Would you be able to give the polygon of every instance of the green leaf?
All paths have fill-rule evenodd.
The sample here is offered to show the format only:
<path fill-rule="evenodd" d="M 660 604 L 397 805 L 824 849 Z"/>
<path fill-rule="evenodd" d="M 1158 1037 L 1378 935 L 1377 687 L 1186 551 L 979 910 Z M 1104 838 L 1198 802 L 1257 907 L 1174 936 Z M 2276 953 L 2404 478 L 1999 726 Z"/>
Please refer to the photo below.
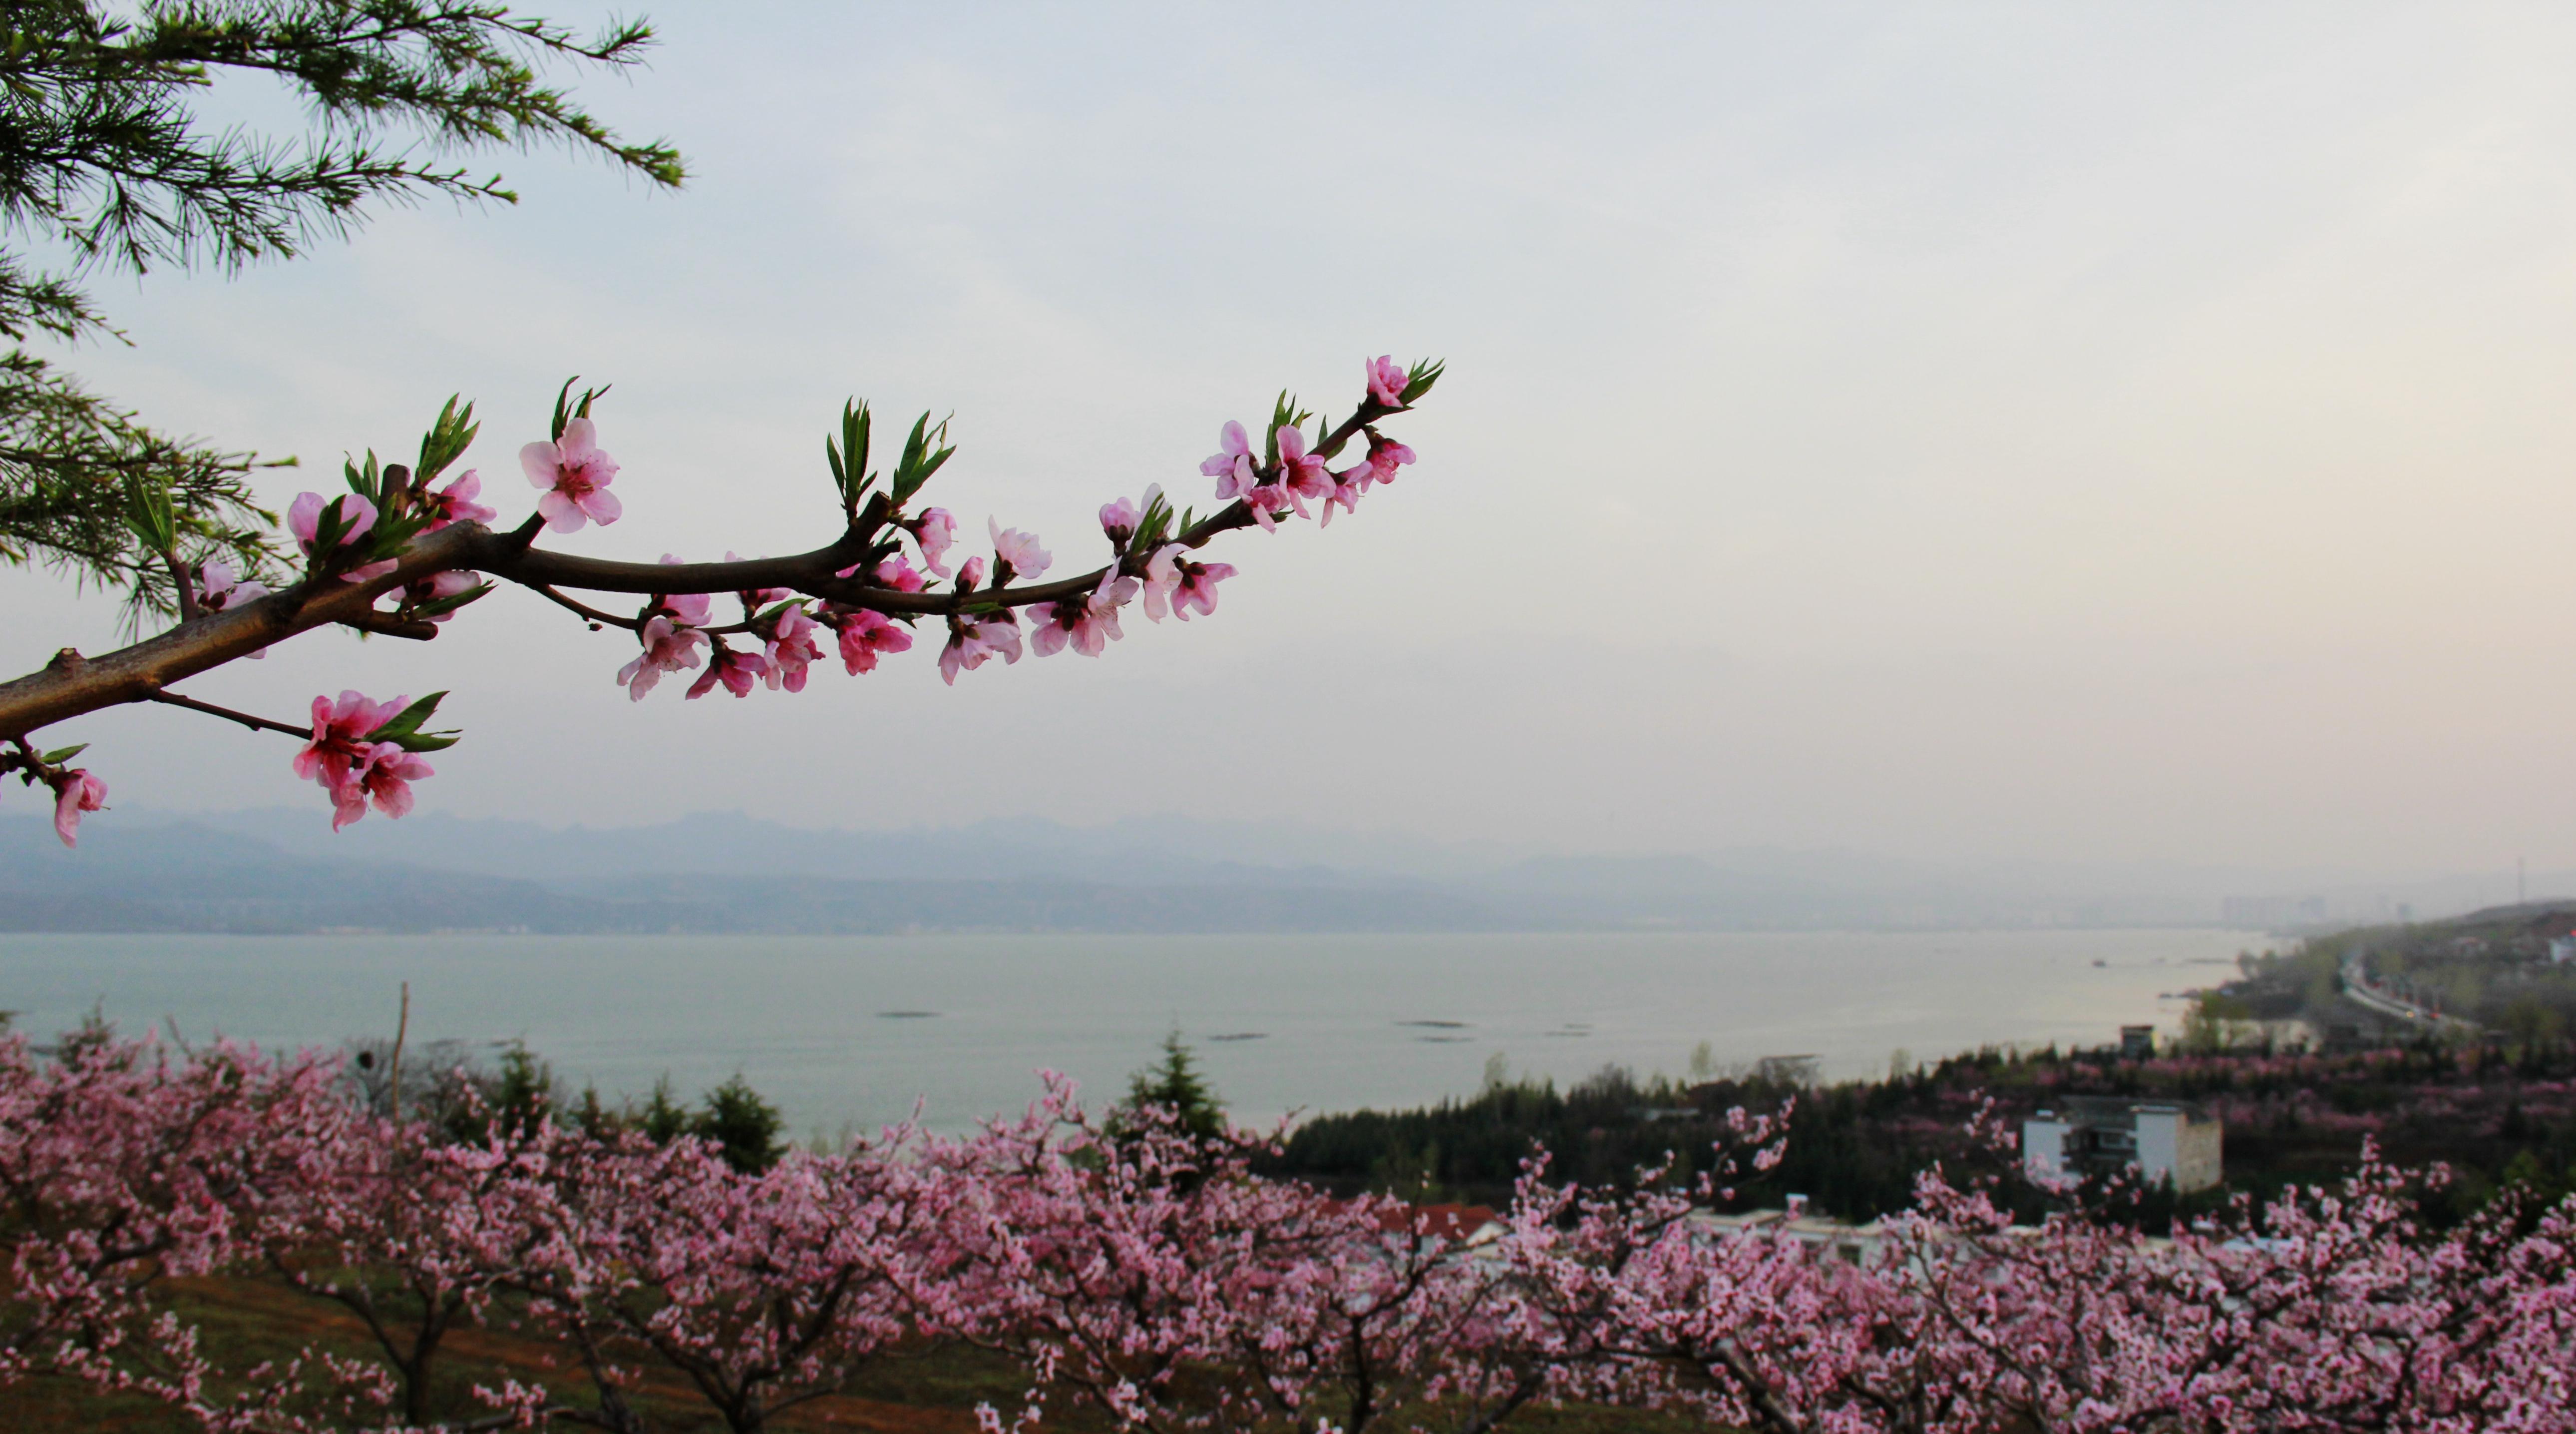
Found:
<path fill-rule="evenodd" d="M 126 525 L 147 548 L 157 555 L 168 556 L 176 550 L 178 535 L 178 523 L 167 484 L 138 472 L 129 472 L 125 479 L 127 499 Z"/>
<path fill-rule="evenodd" d="M 354 494 L 364 498 L 380 509 L 385 506 L 382 492 L 383 478 L 376 455 L 369 449 L 363 469 L 344 458 L 344 475 L 347 485 Z"/>
<path fill-rule="evenodd" d="M 89 744 L 82 743 L 41 754 L 39 760 L 47 765 L 58 765 L 78 755 L 85 750 Z"/>
<path fill-rule="evenodd" d="M 419 753 L 437 751 L 454 745 L 461 740 L 461 732 L 454 730 L 444 732 L 407 734 L 385 739 L 393 742 L 408 752 Z"/>
<path fill-rule="evenodd" d="M 835 484 L 845 509 L 854 514 L 875 476 L 866 472 L 871 442 L 872 415 L 866 402 L 853 399 L 845 402 L 841 435 L 837 442 L 827 437 L 827 455 Z"/>
<path fill-rule="evenodd" d="M 411 605 L 408 610 L 412 616 L 425 619 L 450 614 L 490 593 L 496 585 L 488 580 L 472 588 L 444 598 L 438 598 Z"/>
<path fill-rule="evenodd" d="M 585 389 L 577 402 L 570 398 L 570 389 L 580 379 L 578 374 L 564 383 L 554 406 L 550 431 L 550 440 L 559 442 L 565 427 L 571 418 L 588 418 L 593 401 L 609 393 L 609 387 Z"/>
<path fill-rule="evenodd" d="M 1445 362 L 1426 359 L 1415 363 L 1408 372 L 1408 382 L 1400 397 L 1402 403 L 1408 407 L 1427 394 L 1445 372 Z"/>
<path fill-rule="evenodd" d="M 462 735 L 452 730 L 444 732 L 422 732 L 420 727 L 435 711 L 448 692 L 442 691 L 431 694 L 412 703 L 397 715 L 366 735 L 365 740 L 373 742 L 393 742 L 409 752 L 436 751 L 455 744 Z"/>
<path fill-rule="evenodd" d="M 469 401 L 459 408 L 460 395 L 451 395 L 434 423 L 422 438 L 415 470 L 414 483 L 425 489 L 430 482 L 469 448 L 479 433 L 479 426 L 473 420 L 473 406 Z"/>
<path fill-rule="evenodd" d="M 917 422 L 907 440 L 890 489 L 892 500 L 899 506 L 908 501 L 956 451 L 953 446 L 943 446 L 947 431 L 948 420 L 944 419 L 934 428 L 926 411 Z"/>
<path fill-rule="evenodd" d="M 1167 499 L 1158 493 L 1147 504 L 1128 545 L 1127 551 L 1149 555 L 1160 542 L 1171 518 L 1171 510 Z"/>
<path fill-rule="evenodd" d="M 580 376 L 576 375 L 565 381 L 554 405 L 550 431 L 550 441 L 559 441 L 569 417 L 574 416 L 568 412 L 568 401 L 571 388 Z M 583 401 L 586 408 L 589 396 L 586 392 Z"/>
<path fill-rule="evenodd" d="M 348 531 L 349 521 L 344 512 L 346 497 L 334 497 L 322 510 L 317 518 L 313 560 L 317 568 L 331 560 L 338 550 L 342 536 Z"/>
<path fill-rule="evenodd" d="M 366 740 L 375 741 L 393 740 L 404 734 L 415 731 L 431 716 L 448 693 L 444 690 L 427 695 L 411 703 L 400 713 L 386 721 L 366 736 Z"/>

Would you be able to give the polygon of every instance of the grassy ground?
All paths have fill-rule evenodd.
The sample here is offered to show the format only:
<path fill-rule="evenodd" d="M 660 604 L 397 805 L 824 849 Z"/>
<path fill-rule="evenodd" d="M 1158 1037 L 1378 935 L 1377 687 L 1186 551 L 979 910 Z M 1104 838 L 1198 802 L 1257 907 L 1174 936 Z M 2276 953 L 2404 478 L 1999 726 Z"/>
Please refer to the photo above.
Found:
<path fill-rule="evenodd" d="M 826 1430 L 881 1434 L 972 1434 L 974 1406 L 987 1401 L 1006 1411 L 1020 1406 L 1026 1378 L 1009 1359 L 976 1349 L 942 1346 L 897 1351 L 864 1368 L 847 1392 L 796 1408 L 773 1419 L 771 1427 L 789 1434 Z M 360 1358 L 376 1349 L 357 1318 L 340 1307 L 267 1279 L 233 1278 L 175 1282 L 172 1301 L 182 1318 L 194 1322 L 219 1366 L 237 1368 L 310 1348 Z M 564 1363 L 560 1344 L 496 1321 L 496 1327 L 462 1327 L 450 1333 L 440 1355 L 433 1413 L 461 1421 L 491 1412 L 471 1391 L 507 1379 L 543 1384 L 571 1402 L 587 1402 L 592 1391 L 578 1369 Z M 155 1400 L 103 1394 L 79 1380 L 37 1379 L 0 1387 L 0 1430 L 93 1430 L 124 1434 L 181 1434 L 191 1426 Z M 1509 1427 L 1532 1434 L 1609 1434 L 1613 1431 L 1679 1432 L 1707 1427 L 1668 1416 L 1590 1407 L 1532 1407 L 1515 1416 Z M 653 1430 L 683 1434 L 723 1430 L 722 1422 L 677 1372 L 637 1360 L 643 1370 L 639 1404 Z M 1094 1408 L 1059 1400 L 1049 1408 L 1045 1427 L 1077 1434 L 1106 1434 L 1112 1424 Z"/>
<path fill-rule="evenodd" d="M 889 1356 L 864 1372 L 849 1392 L 795 1408 L 771 1422 L 780 1431 L 832 1430 L 887 1434 L 971 1434 L 975 1404 L 1015 1405 L 1026 1383 L 1009 1361 L 978 1351 L 951 1348 L 910 1351 Z M 263 1279 L 180 1281 L 174 1302 L 182 1318 L 195 1322 L 218 1365 L 235 1368 L 311 1347 L 348 1356 L 367 1356 L 375 1348 L 361 1323 L 340 1307 Z M 530 1333 L 467 1326 L 450 1333 L 442 1349 L 435 1381 L 434 1413 L 461 1420 L 491 1412 L 471 1391 L 507 1379 L 543 1384 L 573 1402 L 586 1402 L 591 1392 L 579 1369 L 563 1362 L 561 1345 Z M 155 1400 L 101 1394 L 78 1380 L 40 1379 L 0 1388 L 0 1430 L 73 1429 L 180 1434 L 189 1424 Z M 656 1431 L 722 1430 L 722 1422 L 677 1372 L 638 1361 L 643 1368 L 639 1405 Z"/>

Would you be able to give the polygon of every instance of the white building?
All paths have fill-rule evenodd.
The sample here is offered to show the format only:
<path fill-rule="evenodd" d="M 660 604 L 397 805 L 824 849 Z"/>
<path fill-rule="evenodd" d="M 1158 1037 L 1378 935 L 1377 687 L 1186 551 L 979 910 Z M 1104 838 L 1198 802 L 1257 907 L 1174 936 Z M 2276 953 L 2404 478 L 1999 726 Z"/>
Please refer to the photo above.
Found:
<path fill-rule="evenodd" d="M 2149 1184 L 2170 1180 L 2184 1194 L 2217 1185 L 2223 1178 L 2223 1123 L 2193 1107 L 2174 1103 L 2079 1097 L 2066 1101 L 2060 1110 L 2042 1110 L 2023 1123 L 2022 1146 L 2025 1169 L 2036 1179 L 2061 1179 L 2134 1170 Z"/>
<path fill-rule="evenodd" d="M 1791 1240 L 1816 1252 L 1855 1265 L 1877 1265 L 1886 1235 L 1881 1221 L 1856 1226 L 1807 1214 L 1802 1203 L 1790 1209 L 1762 1209 L 1731 1214 L 1696 1209 L 1686 1218 L 1690 1227 L 1699 1238 L 1766 1237 Z"/>

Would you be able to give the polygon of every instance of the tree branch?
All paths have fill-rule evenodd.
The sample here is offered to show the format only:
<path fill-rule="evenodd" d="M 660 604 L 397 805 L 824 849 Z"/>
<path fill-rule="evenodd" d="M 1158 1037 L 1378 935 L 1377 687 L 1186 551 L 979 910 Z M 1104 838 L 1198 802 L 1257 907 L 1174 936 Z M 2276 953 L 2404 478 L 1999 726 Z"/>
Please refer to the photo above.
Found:
<path fill-rule="evenodd" d="M 372 610 L 357 617 L 340 619 L 339 624 L 362 632 L 417 641 L 433 641 L 442 631 L 437 624 L 425 619 L 404 620 Z"/>
<path fill-rule="evenodd" d="M 863 559 L 866 553 L 845 540 L 824 548 L 786 557 L 711 563 L 667 564 L 592 559 L 528 548 L 473 564 L 486 574 L 537 589 L 568 587 L 589 591 L 643 594 L 722 594 L 759 588 L 786 587 L 818 598 L 895 615 L 928 615 L 1059 601 L 1091 592 L 1109 569 L 1104 566 L 1078 576 L 1045 583 L 968 592 L 907 592 L 835 574 Z M 1227 530 L 1253 525 L 1252 511 L 1239 500 L 1170 540 L 1195 550 Z M 554 593 L 544 594 L 593 620 L 631 627 L 634 622 L 597 613 Z M 1135 551 L 1128 561 L 1140 568 L 1148 554 Z"/>
<path fill-rule="evenodd" d="M 250 604 L 217 612 L 92 660 L 66 647 L 43 669 L 0 685 L 0 737 L 21 737 L 45 726 L 113 705 L 159 699 L 168 686 L 318 626 L 337 625 L 424 641 L 437 635 L 434 623 L 398 621 L 374 607 L 379 596 L 446 571 L 476 571 L 528 587 L 589 620 L 634 631 L 641 624 L 584 605 L 555 589 L 641 594 L 719 594 L 782 586 L 821 600 L 899 617 L 1004 610 L 1078 598 L 1093 591 L 1111 567 L 1047 583 L 956 592 L 906 592 L 838 574 L 871 557 L 889 513 L 881 492 L 838 539 L 823 548 L 787 557 L 700 564 L 635 563 L 579 557 L 534 548 L 537 518 L 503 533 L 474 522 L 456 522 L 419 538 L 395 560 L 394 570 L 361 583 L 330 576 L 305 580 Z M 1169 539 L 1194 550 L 1220 534 L 1257 522 L 1251 508 L 1239 499 Z M 1332 454 L 1369 423 L 1394 411 L 1366 402 L 1315 446 L 1318 454 Z M 1114 567 L 1139 574 L 1150 554 L 1139 548 L 1128 551 Z"/>
<path fill-rule="evenodd" d="M 632 631 L 642 629 L 643 623 L 637 619 L 620 616 L 595 609 L 563 595 L 552 586 L 541 583 L 524 584 L 541 596 L 566 608 L 594 626 L 614 626 Z"/>
<path fill-rule="evenodd" d="M 318 626 L 366 618 L 379 595 L 441 571 L 474 566 L 482 545 L 501 542 L 480 525 L 460 523 L 422 537 L 397 559 L 394 571 L 365 582 L 347 582 L 334 577 L 302 582 L 242 607 L 223 611 L 92 660 L 65 648 L 43 669 L 0 685 L 0 736 L 20 736 L 59 721 L 110 706 L 149 699 L 170 685 Z"/>
<path fill-rule="evenodd" d="M 302 739 L 311 737 L 311 730 L 274 721 L 166 691 L 153 693 L 148 700 L 200 712 L 235 722 L 255 730 L 272 731 Z"/>

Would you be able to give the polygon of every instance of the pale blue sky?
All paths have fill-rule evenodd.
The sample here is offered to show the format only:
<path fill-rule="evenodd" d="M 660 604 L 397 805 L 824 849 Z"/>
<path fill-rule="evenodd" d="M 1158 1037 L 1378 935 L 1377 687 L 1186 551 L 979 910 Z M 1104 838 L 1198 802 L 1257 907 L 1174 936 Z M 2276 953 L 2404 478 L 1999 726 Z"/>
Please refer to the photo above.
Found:
<path fill-rule="evenodd" d="M 316 635 L 188 690 L 286 716 L 317 691 L 449 688 L 468 735 L 421 798 L 452 812 L 613 824 L 720 806 L 817 825 L 1198 811 L 1601 849 L 1843 844 L 1905 854 L 2453 867 L 2576 862 L 2571 441 L 2576 441 L 2576 17 L 2554 6 L 779 7 L 660 4 L 654 69 L 585 91 L 624 126 L 677 140 L 698 178 L 663 196 L 549 154 L 501 161 L 528 201 L 512 212 L 400 212 L 310 261 L 251 274 L 101 285 L 138 348 L 79 357 L 97 383 L 169 425 L 302 456 L 325 478 L 344 449 L 404 450 L 450 390 L 480 399 L 488 436 L 472 456 L 514 514 L 529 498 L 512 460 L 567 373 L 617 384 L 599 416 L 630 517 L 562 544 L 600 556 L 783 551 L 824 537 L 823 433 L 850 392 L 897 413 L 955 409 L 961 452 L 936 494 L 978 532 L 991 512 L 1088 561 L 1098 503 L 1156 481 L 1203 498 L 1195 462 L 1283 384 L 1342 409 L 1367 354 L 1446 355 L 1453 377 L 1405 428 L 1423 463 L 1347 522 L 1225 542 L 1242 572 L 1212 623 L 1147 625 L 1097 663 L 1066 656 L 940 684 L 926 657 L 789 696 L 627 703 L 609 677 L 629 652 L 512 593 L 485 603 L 429 648 Z M 172 809 L 321 801 L 286 774 L 290 746 L 153 711 L 76 722 L 119 801 Z M 108 646 L 114 615 L 45 577 L 10 573 L 0 657 L 22 671 L 63 641 Z"/>

